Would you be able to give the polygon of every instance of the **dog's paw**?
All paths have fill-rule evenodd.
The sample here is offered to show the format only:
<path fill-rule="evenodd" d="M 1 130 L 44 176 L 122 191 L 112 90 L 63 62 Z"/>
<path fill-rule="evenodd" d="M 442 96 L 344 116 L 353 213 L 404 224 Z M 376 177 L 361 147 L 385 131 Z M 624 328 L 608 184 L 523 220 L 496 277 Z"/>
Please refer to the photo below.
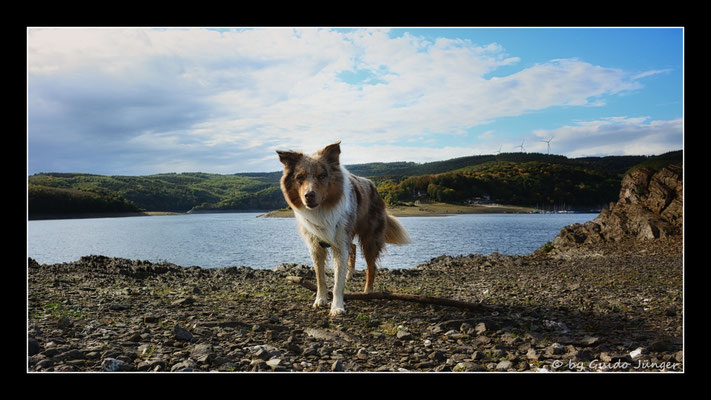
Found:
<path fill-rule="evenodd" d="M 346 280 L 348 281 L 352 280 L 354 273 L 355 272 L 351 269 L 348 269 L 346 275 Z"/>
<path fill-rule="evenodd" d="M 330 311 L 330 317 L 337 317 L 342 315 L 345 314 L 345 308 L 341 307 L 332 307 Z"/>
<path fill-rule="evenodd" d="M 329 301 L 330 300 L 326 297 L 322 297 L 322 298 L 317 297 L 312 306 L 314 308 L 318 308 L 323 307 L 328 305 Z"/>

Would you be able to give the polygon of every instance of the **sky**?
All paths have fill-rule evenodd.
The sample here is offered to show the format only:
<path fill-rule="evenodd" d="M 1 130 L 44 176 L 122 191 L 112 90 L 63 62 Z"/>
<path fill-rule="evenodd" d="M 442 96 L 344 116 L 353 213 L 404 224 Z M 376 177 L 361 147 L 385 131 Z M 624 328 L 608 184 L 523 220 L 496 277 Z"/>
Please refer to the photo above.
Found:
<path fill-rule="evenodd" d="M 522 151 L 560 154 L 570 157 L 618 155 L 653 155 L 683 148 L 683 28 L 134 28 L 31 28 L 27 28 L 27 174 L 43 172 L 78 172 L 111 175 L 145 175 L 173 172 L 203 172 L 223 174 L 278 171 L 282 168 L 275 151 L 288 149 L 312 153 L 340 139 L 343 164 L 403 161 L 428 162 L 472 155 Z"/>

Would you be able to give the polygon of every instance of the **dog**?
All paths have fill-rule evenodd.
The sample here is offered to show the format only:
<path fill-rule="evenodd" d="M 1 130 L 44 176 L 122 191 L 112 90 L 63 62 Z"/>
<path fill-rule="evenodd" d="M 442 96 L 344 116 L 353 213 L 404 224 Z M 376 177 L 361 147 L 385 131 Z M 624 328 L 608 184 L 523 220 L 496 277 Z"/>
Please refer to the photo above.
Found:
<path fill-rule="evenodd" d="M 396 218 L 387 213 L 385 203 L 372 181 L 349 173 L 339 160 L 341 151 L 339 141 L 324 148 L 311 155 L 293 151 L 276 151 L 284 168 L 280 184 L 285 200 L 294 212 L 300 234 L 308 247 L 314 266 L 317 284 L 316 298 L 313 307 L 317 308 L 328 305 L 328 292 L 325 279 L 325 262 L 328 256 L 327 249 L 331 249 L 334 262 L 333 299 L 329 313 L 333 317 L 345 313 L 343 297 L 345 282 L 354 272 L 356 253 L 356 247 L 353 241 L 357 235 L 367 267 L 364 292 L 373 292 L 377 261 L 385 244 L 405 244 L 410 242 L 409 235 Z"/>

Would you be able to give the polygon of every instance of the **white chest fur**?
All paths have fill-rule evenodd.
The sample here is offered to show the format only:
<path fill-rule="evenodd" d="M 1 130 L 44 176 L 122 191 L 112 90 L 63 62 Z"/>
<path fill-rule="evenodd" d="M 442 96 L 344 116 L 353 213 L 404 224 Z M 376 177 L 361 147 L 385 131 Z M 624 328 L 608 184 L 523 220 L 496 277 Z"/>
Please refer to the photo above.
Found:
<path fill-rule="evenodd" d="M 355 202 L 348 171 L 341 165 L 341 171 L 344 177 L 343 182 L 342 195 L 337 204 L 329 209 L 325 210 L 321 208 L 307 209 L 306 208 L 294 210 L 297 221 L 304 230 L 315 236 L 320 240 L 335 246 L 340 246 L 345 237 L 345 225 L 353 215 Z"/>

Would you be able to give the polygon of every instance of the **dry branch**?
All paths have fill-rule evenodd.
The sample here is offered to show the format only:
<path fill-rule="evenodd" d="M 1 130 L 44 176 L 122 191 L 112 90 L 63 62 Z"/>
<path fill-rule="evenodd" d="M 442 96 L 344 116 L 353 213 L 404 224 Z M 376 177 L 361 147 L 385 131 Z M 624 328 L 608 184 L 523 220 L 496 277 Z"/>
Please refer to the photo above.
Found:
<path fill-rule="evenodd" d="M 483 304 L 462 301 L 444 298 L 391 292 L 371 292 L 369 293 L 344 293 L 344 300 L 372 300 L 376 299 L 393 300 L 397 300 L 427 304 L 455 307 L 468 309 L 474 311 L 486 311 L 491 309 Z M 293 276 L 287 276 L 286 279 L 291 282 L 298 284 L 314 292 L 318 289 L 314 283 L 301 277 Z M 330 291 L 328 296 L 333 297 Z"/>

